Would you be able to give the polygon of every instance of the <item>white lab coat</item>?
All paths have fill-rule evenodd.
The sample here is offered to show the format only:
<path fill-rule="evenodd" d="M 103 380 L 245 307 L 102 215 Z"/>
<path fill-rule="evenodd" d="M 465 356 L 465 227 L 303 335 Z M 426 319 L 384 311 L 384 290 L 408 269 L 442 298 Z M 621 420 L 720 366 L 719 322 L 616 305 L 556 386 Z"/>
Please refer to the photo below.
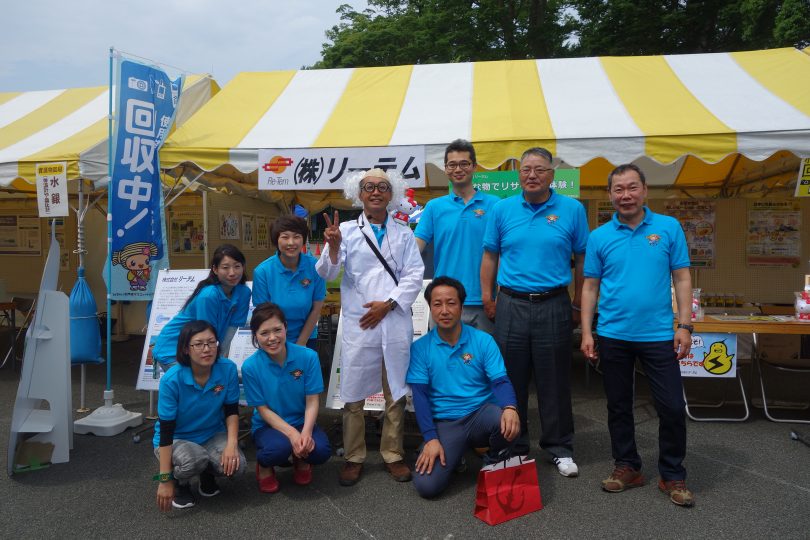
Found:
<path fill-rule="evenodd" d="M 388 382 L 394 401 L 407 394 L 408 387 L 405 381 L 410 359 L 410 347 L 413 337 L 411 307 L 421 290 L 424 271 L 424 265 L 412 231 L 408 227 L 395 222 L 390 214 L 386 224 L 386 233 L 380 247 L 366 218 L 362 213 L 357 220 L 340 223 L 342 239 L 337 265 L 330 262 L 328 243 L 324 248 L 315 268 L 324 279 L 331 280 L 337 277 L 342 265 L 345 269 L 341 284 L 342 328 L 340 398 L 344 402 L 358 402 L 382 390 L 382 359 L 384 359 Z M 362 306 L 373 301 L 385 301 L 390 298 L 397 302 L 398 307 L 386 315 L 375 329 L 360 329 L 359 320 L 369 309 Z M 399 281 L 398 287 L 362 236 L 367 236 L 378 248 Z"/>

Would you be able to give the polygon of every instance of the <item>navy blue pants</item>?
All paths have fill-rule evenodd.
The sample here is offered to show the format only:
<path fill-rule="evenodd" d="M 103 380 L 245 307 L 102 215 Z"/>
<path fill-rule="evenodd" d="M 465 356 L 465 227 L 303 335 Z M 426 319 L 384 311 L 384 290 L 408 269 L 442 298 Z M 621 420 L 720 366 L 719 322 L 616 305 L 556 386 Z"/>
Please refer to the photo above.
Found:
<path fill-rule="evenodd" d="M 656 342 L 633 342 L 599 336 L 599 351 L 608 411 L 608 425 L 611 438 L 612 454 L 616 465 L 626 465 L 641 470 L 642 462 L 637 450 L 635 439 L 634 403 L 635 361 L 639 359 L 647 377 L 659 420 L 659 453 L 658 466 L 660 477 L 667 481 L 685 479 L 686 471 L 682 464 L 686 450 L 686 431 L 685 406 L 680 370 L 672 340 Z"/>
<path fill-rule="evenodd" d="M 287 464 L 292 453 L 292 447 L 288 438 L 280 432 L 269 426 L 265 425 L 254 432 L 253 437 L 257 449 L 256 454 L 258 463 L 263 467 L 268 467 Z M 313 430 L 312 437 L 315 443 L 314 449 L 304 461 L 313 465 L 318 465 L 328 461 L 331 455 L 331 449 L 328 438 L 321 428 L 316 424 Z M 303 426 L 294 426 L 299 432 Z"/>
<path fill-rule="evenodd" d="M 500 407 L 491 403 L 487 403 L 477 410 L 462 418 L 451 421 L 436 421 L 437 434 L 445 454 L 445 467 L 436 459 L 431 474 L 414 472 L 413 479 L 414 486 L 421 497 L 429 498 L 435 497 L 445 490 L 453 472 L 460 462 L 467 448 L 489 447 L 488 458 L 484 461 L 493 461 L 498 452 L 510 445 L 503 437 L 500 430 L 500 424 L 502 412 Z"/>
<path fill-rule="evenodd" d="M 574 424 L 572 411 L 570 378 L 572 358 L 572 333 L 571 302 L 568 294 L 561 294 L 536 303 L 511 297 L 501 292 L 497 299 L 494 337 L 504 358 L 505 365 L 516 394 L 521 426 L 521 433 L 514 446 L 515 453 L 524 455 L 529 453 L 528 408 L 529 384 L 533 377 L 536 388 L 541 428 L 540 446 L 555 457 L 573 457 Z"/>

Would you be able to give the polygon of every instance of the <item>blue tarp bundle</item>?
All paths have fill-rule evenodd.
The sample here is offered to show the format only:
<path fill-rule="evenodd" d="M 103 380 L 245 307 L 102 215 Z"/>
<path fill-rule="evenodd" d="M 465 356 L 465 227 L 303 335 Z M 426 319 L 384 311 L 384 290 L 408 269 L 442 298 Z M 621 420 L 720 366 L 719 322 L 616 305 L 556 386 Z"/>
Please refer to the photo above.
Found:
<path fill-rule="evenodd" d="M 79 267 L 78 272 L 78 278 L 71 292 L 69 301 L 70 311 L 70 338 L 71 360 L 72 364 L 91 363 L 101 363 L 105 361 L 101 356 L 101 339 L 95 300 L 84 276 L 86 269 Z"/>

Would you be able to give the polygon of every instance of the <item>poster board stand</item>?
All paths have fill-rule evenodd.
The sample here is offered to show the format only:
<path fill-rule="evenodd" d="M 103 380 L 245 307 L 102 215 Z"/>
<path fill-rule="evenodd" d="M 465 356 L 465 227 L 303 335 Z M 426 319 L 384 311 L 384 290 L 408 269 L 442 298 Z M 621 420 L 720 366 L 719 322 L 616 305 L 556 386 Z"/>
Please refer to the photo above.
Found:
<path fill-rule="evenodd" d="M 21 375 L 13 410 L 8 448 L 7 472 L 10 476 L 16 471 L 40 468 L 42 463 L 63 463 L 69 461 L 69 453 L 73 445 L 72 402 L 70 363 L 69 301 L 65 294 L 56 290 L 59 268 L 59 247 L 52 227 L 51 244 L 42 279 L 34 319 L 26 334 L 24 356 Z"/>

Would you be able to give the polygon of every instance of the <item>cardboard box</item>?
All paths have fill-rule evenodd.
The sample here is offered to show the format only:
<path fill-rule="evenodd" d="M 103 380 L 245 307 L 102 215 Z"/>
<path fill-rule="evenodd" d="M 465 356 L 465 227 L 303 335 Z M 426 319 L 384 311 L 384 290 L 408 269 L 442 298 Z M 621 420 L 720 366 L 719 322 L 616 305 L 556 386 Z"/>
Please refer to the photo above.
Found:
<path fill-rule="evenodd" d="M 810 369 L 810 358 L 802 358 L 800 354 L 801 344 L 801 335 L 758 334 L 758 349 L 759 357 L 764 361 L 775 365 L 792 368 L 803 368 Z"/>

